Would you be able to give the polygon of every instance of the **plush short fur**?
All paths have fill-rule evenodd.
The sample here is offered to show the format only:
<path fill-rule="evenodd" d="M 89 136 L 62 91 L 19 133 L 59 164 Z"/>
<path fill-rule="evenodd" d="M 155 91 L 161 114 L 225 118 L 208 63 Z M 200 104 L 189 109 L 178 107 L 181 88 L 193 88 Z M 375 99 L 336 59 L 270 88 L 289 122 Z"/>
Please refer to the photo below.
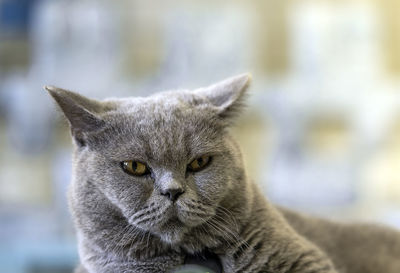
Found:
<path fill-rule="evenodd" d="M 70 207 L 77 231 L 81 264 L 77 272 L 103 273 L 128 272 L 167 272 L 182 264 L 187 253 L 200 253 L 205 250 L 218 254 L 225 272 L 312 273 L 400 273 L 400 233 L 389 228 L 366 225 L 351 225 L 339 224 L 305 216 L 271 205 L 246 175 L 238 145 L 229 134 L 229 128 L 241 108 L 250 77 L 245 73 L 199 90 L 184 90 L 165 92 L 143 98 L 110 99 L 103 101 L 92 100 L 72 92 L 53 87 L 45 87 L 61 108 L 69 122 L 74 142 L 73 167 L 73 179 L 69 193 Z M 120 163 L 126 160 L 136 160 L 146 164 L 152 172 L 148 175 L 138 177 L 130 175 L 122 170 Z M 200 172 L 187 172 L 187 164 L 203 155 L 211 156 L 211 163 Z M 174 202 L 161 192 L 170 189 L 178 189 L 184 193 Z"/>

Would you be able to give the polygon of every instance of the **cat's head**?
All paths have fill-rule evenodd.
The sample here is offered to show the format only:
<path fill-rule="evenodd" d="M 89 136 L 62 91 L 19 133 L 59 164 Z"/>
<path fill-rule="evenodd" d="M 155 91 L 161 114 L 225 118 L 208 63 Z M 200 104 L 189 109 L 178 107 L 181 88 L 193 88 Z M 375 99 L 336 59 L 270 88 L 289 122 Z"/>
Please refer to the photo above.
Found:
<path fill-rule="evenodd" d="M 243 104 L 243 98 L 250 81 L 250 76 L 245 74 L 228 79 L 205 88 L 165 92 L 142 98 L 111 99 L 100 101 L 89 99 L 72 92 L 53 87 L 45 87 L 59 105 L 69 122 L 75 146 L 74 159 L 74 179 L 75 189 L 73 206 L 89 206 L 96 211 L 95 202 L 108 202 L 110 207 L 115 208 L 131 225 L 160 237 L 165 242 L 172 244 L 179 243 L 187 232 L 214 217 L 218 207 L 224 199 L 233 198 L 232 191 L 237 191 L 239 179 L 243 179 L 243 168 L 238 151 L 227 130 L 236 114 Z M 78 185 L 90 185 L 94 190 L 102 195 L 98 200 L 84 196 Z"/>

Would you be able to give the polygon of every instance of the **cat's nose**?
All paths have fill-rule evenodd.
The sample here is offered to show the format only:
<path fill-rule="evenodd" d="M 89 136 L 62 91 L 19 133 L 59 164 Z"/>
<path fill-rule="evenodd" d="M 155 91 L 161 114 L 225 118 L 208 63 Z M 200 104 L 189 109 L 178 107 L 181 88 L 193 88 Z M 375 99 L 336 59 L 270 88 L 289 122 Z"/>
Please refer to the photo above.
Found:
<path fill-rule="evenodd" d="M 182 188 L 169 188 L 162 191 L 161 190 L 161 195 L 167 196 L 171 201 L 175 202 L 179 197 L 181 195 L 185 192 L 184 191 Z"/>

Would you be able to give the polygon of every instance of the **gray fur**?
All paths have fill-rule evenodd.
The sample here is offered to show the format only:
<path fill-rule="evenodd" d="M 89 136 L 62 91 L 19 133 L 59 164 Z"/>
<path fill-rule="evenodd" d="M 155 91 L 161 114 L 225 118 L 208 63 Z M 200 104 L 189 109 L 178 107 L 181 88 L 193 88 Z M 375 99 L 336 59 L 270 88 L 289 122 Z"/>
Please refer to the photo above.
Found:
<path fill-rule="evenodd" d="M 305 216 L 272 206 L 260 192 L 255 183 L 247 178 L 238 146 L 229 134 L 229 127 L 242 106 L 245 92 L 251 78 L 246 74 L 231 78 L 206 88 L 166 92 L 143 98 L 110 99 L 100 102 L 54 87 L 46 87 L 67 117 L 74 141 L 73 166 L 73 179 L 69 192 L 70 207 L 77 231 L 81 264 L 76 272 L 104 273 L 127 272 L 167 272 L 182 264 L 187 253 L 197 253 L 207 249 L 220 257 L 225 272 L 312 273 L 400 273 L 400 235 L 396 231 L 381 227 L 338 224 Z M 120 167 L 120 162 L 126 160 L 137 160 L 146 163 L 151 169 L 151 175 L 137 177 L 126 174 Z M 205 154 L 213 156 L 210 165 L 201 171 L 187 174 L 186 167 L 192 160 Z M 170 187 L 179 187 L 185 191 L 174 203 L 159 192 Z"/>

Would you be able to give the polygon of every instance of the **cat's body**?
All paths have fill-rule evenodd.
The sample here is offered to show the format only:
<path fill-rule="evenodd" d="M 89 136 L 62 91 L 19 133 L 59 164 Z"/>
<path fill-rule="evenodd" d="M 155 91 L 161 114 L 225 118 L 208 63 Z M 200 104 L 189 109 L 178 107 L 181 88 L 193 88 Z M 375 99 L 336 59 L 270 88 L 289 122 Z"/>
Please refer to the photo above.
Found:
<path fill-rule="evenodd" d="M 228 129 L 236 113 L 240 108 L 249 80 L 248 75 L 242 75 L 199 90 L 161 93 L 147 98 L 112 99 L 102 102 L 87 99 L 74 93 L 54 88 L 47 88 L 63 110 L 70 124 L 75 145 L 73 179 L 69 193 L 70 206 L 78 234 L 81 265 L 77 272 L 101 273 L 132 272 L 169 272 L 183 263 L 186 255 L 206 251 L 218 254 L 225 272 L 310 273 L 400 273 L 400 233 L 388 229 L 369 226 L 347 226 L 304 216 L 272 206 L 260 192 L 255 184 L 246 175 L 238 146 L 230 135 Z"/>
<path fill-rule="evenodd" d="M 338 272 L 351 273 L 366 273 L 385 272 L 389 273 L 400 272 L 400 233 L 396 230 L 379 225 L 369 224 L 352 224 L 338 223 L 302 215 L 280 207 L 280 210 L 292 227 L 300 234 L 315 244 L 326 253 L 333 262 Z"/>

